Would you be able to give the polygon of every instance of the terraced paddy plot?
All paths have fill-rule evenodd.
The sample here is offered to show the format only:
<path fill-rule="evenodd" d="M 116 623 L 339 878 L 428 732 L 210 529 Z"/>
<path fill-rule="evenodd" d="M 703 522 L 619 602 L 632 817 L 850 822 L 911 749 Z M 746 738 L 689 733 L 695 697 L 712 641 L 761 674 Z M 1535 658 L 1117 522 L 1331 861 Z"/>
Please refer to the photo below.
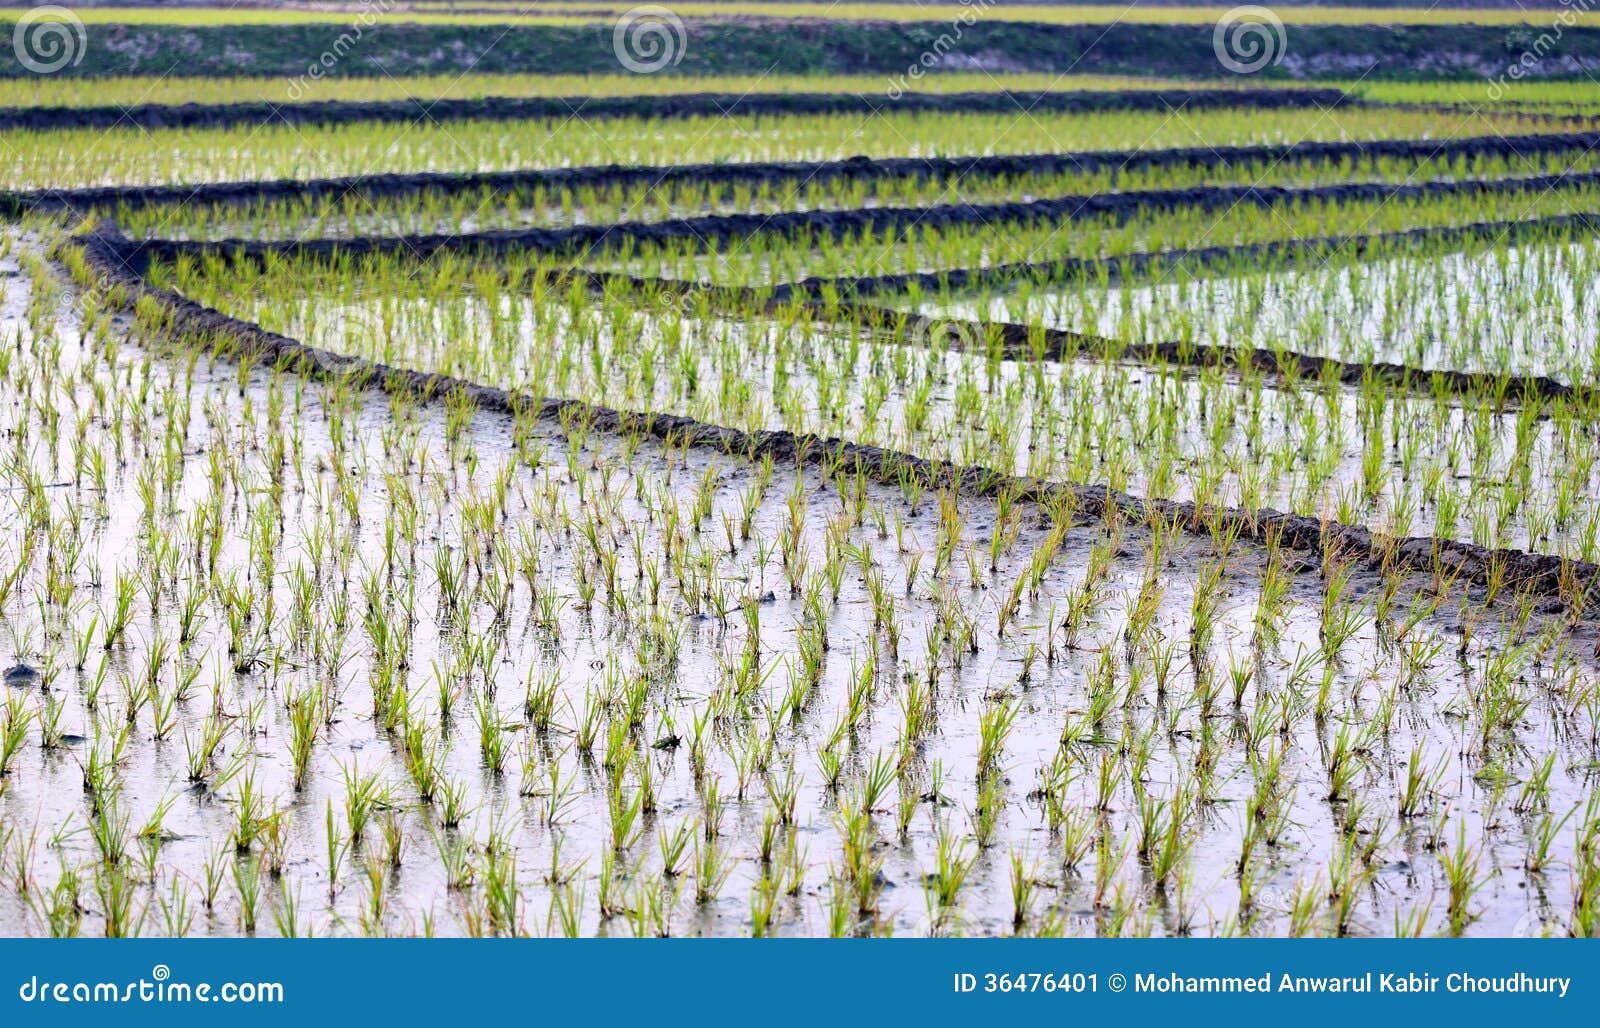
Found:
<path fill-rule="evenodd" d="M 132 236 L 184 239 L 251 239 L 454 233 L 660 221 L 704 216 L 973 204 L 988 205 L 1080 197 L 1085 211 L 1116 201 L 1101 193 L 1163 193 L 1200 187 L 1307 188 L 1351 182 L 1408 184 L 1454 180 L 1503 180 L 1568 175 L 1576 181 L 1600 167 L 1594 148 L 1600 137 L 1572 136 L 1570 145 L 1546 149 L 1543 137 L 1494 138 L 1508 153 L 1440 153 L 1439 142 L 1405 156 L 1368 155 L 1358 152 L 1300 158 L 1279 151 L 1258 155 L 1239 149 L 1125 151 L 1073 167 L 1049 155 L 1005 155 L 957 165 L 936 161 L 782 163 L 649 168 L 636 175 L 608 167 L 482 177 L 476 181 L 438 175 L 364 185 L 355 180 L 329 180 L 313 191 L 264 186 L 258 199 L 229 187 L 219 200 L 197 189 L 181 207 L 150 201 L 141 194 L 105 197 L 103 205 Z M 1202 198 L 1169 196 L 1165 202 L 1194 204 Z M 1154 196 L 1130 201 L 1153 207 Z"/>
<path fill-rule="evenodd" d="M 1244 265 L 1265 255 L 1246 249 L 1288 242 L 1319 252 L 1335 252 L 1341 239 L 1525 223 L 1532 227 L 1542 220 L 1585 217 L 1596 203 L 1596 186 L 1580 176 L 1569 182 L 1508 182 L 1492 188 L 1450 186 L 1441 192 L 1382 189 L 1374 199 L 1350 201 L 1329 198 L 1263 197 L 1257 203 L 1231 194 L 1162 210 L 1170 201 L 1145 207 L 1128 196 L 1117 213 L 1103 214 L 1090 204 L 1069 201 L 1063 209 L 919 212 L 891 219 L 871 214 L 780 232 L 772 224 L 711 251 L 698 231 L 659 242 L 618 237 L 602 265 L 631 274 L 744 287 L 773 287 L 812 279 L 835 280 L 848 289 L 882 288 L 884 284 L 851 282 L 856 279 L 884 279 L 888 284 L 962 282 L 964 278 L 1057 280 L 1068 277 L 1091 281 L 1114 274 L 1110 261 L 1142 255 L 1172 254 L 1169 266 L 1189 251 L 1216 249 L 1233 252 L 1188 256 L 1183 261 Z M 873 222 L 892 221 L 880 230 Z M 1393 245 L 1412 245 L 1401 237 Z"/>
<path fill-rule="evenodd" d="M 1378 101 L 1420 103 L 1454 103 L 1475 106 L 1516 106 L 1553 112 L 1591 110 L 1600 105 L 1600 84 L 1587 81 L 1537 81 L 1525 80 L 1494 83 L 1495 88 L 1487 88 L 1482 82 L 1372 82 L 1351 86 L 1367 99 Z"/>
<path fill-rule="evenodd" d="M 1394 363 L 1422 369 L 1551 377 L 1570 386 L 1600 383 L 1600 343 L 1592 284 L 1599 272 L 1595 239 L 1581 237 L 1544 245 L 1404 255 L 1373 262 L 1341 259 L 1273 272 L 1251 272 L 1228 277 L 1198 277 L 1179 271 L 1153 283 L 1095 289 L 1056 290 L 1032 285 L 1016 291 L 920 298 L 909 305 L 927 316 L 973 318 L 1046 326 L 1137 343 L 1179 342 L 1214 348 L 1242 347 L 1294 351 L 1355 363 Z"/>
<path fill-rule="evenodd" d="M 490 96 L 624 96 L 685 93 L 877 93 L 885 88 L 884 75 L 479 75 L 401 75 L 397 77 L 332 77 L 318 81 L 313 101 L 369 102 L 402 99 L 481 99 Z M 62 74 L 0 79 L 0 107 L 94 107 L 106 104 L 235 104 L 239 102 L 286 102 L 286 84 L 282 77 L 191 78 L 175 74 L 162 77 L 71 77 Z M 1600 106 L 1600 86 L 1587 82 L 1508 82 L 1492 94 L 1479 82 L 1375 82 L 1371 79 L 1348 82 L 1301 82 L 1274 79 L 1273 90 L 1300 88 L 1343 88 L 1368 101 L 1525 107 L 1554 113 Z M 1168 78 L 1151 75 L 1089 75 L 1024 72 L 942 70 L 917 79 L 917 93 L 964 93 L 988 90 L 1201 90 L 1239 86 L 1225 78 Z M 1366 7 L 1367 14 L 1383 13 Z"/>
<path fill-rule="evenodd" d="M 740 75 L 694 76 L 470 74 L 324 78 L 307 101 L 382 102 L 412 98 L 469 100 L 490 97 L 599 97 L 693 93 L 733 94 L 879 93 L 887 86 L 884 75 Z M 0 79 L 0 108 L 158 104 L 217 105 L 287 101 L 285 78 L 279 76 L 190 78 L 175 74 L 161 78 L 52 76 Z M 1481 82 L 1400 82 L 1367 80 L 1311 82 L 1272 80 L 1270 89 L 1341 88 L 1369 101 L 1412 104 L 1517 105 L 1536 111 L 1563 112 L 1600 107 L 1600 87 L 1586 81 L 1514 81 L 1491 93 Z M 938 94 L 977 91 L 1136 90 L 1237 88 L 1237 83 L 1219 79 L 990 71 L 978 72 L 942 71 L 921 76 L 916 83 L 917 92 Z M 1516 16 L 1527 12 L 1509 10 L 1495 13 Z M 1367 14 L 1381 16 L 1383 11 L 1367 8 Z"/>
<path fill-rule="evenodd" d="M 324 78 L 304 101 L 381 102 L 413 98 L 474 100 L 489 97 L 597 97 L 699 93 L 733 94 L 880 93 L 886 87 L 883 75 L 811 75 L 643 76 L 632 74 L 598 75 L 488 75 L 471 73 L 458 75 Z M 145 77 L 100 77 L 92 79 L 61 76 L 0 79 L 0 108 L 158 104 L 220 105 L 257 102 L 286 103 L 288 85 L 283 77 L 193 78 L 174 75 L 156 79 Z M 918 79 L 917 92 L 934 94 L 1004 89 L 1023 91 L 1066 90 L 1138 90 L 1223 88 L 1228 82 L 1151 77 L 1064 74 L 942 72 Z M 1273 88 L 1296 88 L 1295 83 L 1277 83 Z"/>
<path fill-rule="evenodd" d="M 409 99 L 474 99 L 502 97 L 673 95 L 683 93 L 776 94 L 881 92 L 887 84 L 883 75 L 749 75 L 693 76 L 468 74 L 324 78 L 307 100 L 375 102 Z M 283 77 L 193 78 L 175 74 L 161 78 L 52 76 L 0 79 L 0 108 L 89 107 L 107 104 L 226 104 L 287 101 Z M 1402 82 L 1365 80 L 1331 82 L 1272 80 L 1271 89 L 1341 88 L 1369 101 L 1412 104 L 1515 105 L 1556 112 L 1600 106 L 1600 87 L 1588 81 L 1515 81 L 1492 93 L 1480 82 Z M 1237 88 L 1237 83 L 1218 79 L 1078 74 L 939 71 L 922 76 L 916 83 L 917 92 L 934 94 L 985 91 L 1139 90 Z"/>
<path fill-rule="evenodd" d="M 1442 113 L 1355 108 L 1277 110 L 1269 119 L 1250 109 L 1032 114 L 928 114 L 708 117 L 510 122 L 485 121 L 402 127 L 386 124 L 269 126 L 229 129 L 11 131 L 0 153 L 0 174 L 12 190 L 149 183 L 159 184 L 432 171 L 485 171 L 566 166 L 767 160 L 831 160 L 851 156 L 914 156 L 1036 152 L 1284 142 L 1305 139 L 1353 139 L 1475 136 L 1493 132 L 1511 135 L 1553 130 L 1548 119 L 1518 114 Z"/>

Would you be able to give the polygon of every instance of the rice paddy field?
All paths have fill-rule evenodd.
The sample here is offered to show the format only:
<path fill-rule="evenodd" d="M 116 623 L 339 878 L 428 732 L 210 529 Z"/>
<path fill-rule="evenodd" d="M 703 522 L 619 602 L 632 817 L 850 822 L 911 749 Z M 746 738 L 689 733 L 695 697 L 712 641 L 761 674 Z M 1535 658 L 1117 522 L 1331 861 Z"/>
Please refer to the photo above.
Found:
<path fill-rule="evenodd" d="M 573 24 L 615 19 L 638 4 L 605 0 L 466 0 L 459 2 L 396 0 L 380 5 L 374 0 L 332 0 L 285 7 L 267 3 L 166 6 L 137 4 L 84 7 L 75 12 L 84 23 L 211 25 L 341 24 L 365 6 L 404 22 L 419 24 Z M 672 9 L 684 19 L 740 19 L 875 21 L 948 21 L 970 7 L 959 0 L 845 3 L 714 0 L 672 4 Z M 1498 6 L 1487 2 L 1482 9 L 1393 5 L 1283 5 L 1283 19 L 1292 24 L 1319 25 L 1524 25 L 1545 22 L 1553 6 Z M 1159 5 L 993 2 L 983 12 L 988 19 L 1047 24 L 1107 24 L 1117 22 L 1160 24 L 1213 24 L 1231 5 Z M 0 21 L 20 17 L 26 6 L 13 2 L 0 6 Z M 1595 24 L 1595 13 L 1574 7 L 1574 24 Z"/>
<path fill-rule="evenodd" d="M 340 80 L 326 101 L 595 97 L 659 105 L 563 115 L 239 117 L 220 123 L 0 127 L 0 462 L 0 934 L 11 936 L 1593 936 L 1600 928 L 1600 317 L 1600 133 L 1592 84 L 1525 84 L 1490 102 L 1469 84 L 1332 81 L 1298 84 L 957 73 L 918 85 L 939 103 L 848 105 L 883 83 L 860 78 L 490 76 Z M 0 81 L 6 112 L 141 103 L 216 106 L 272 101 L 269 78 Z M 846 100 L 709 113 L 682 99 L 700 94 Z M 809 5 L 747 4 L 739 12 L 794 18 Z M 406 17 L 506 18 L 490 5 Z M 1305 6 L 1285 16 L 1338 22 L 1344 9 Z M 1199 9 L 1149 7 L 1149 18 L 1215 18 Z M 1445 15 L 1383 8 L 1377 20 Z"/>

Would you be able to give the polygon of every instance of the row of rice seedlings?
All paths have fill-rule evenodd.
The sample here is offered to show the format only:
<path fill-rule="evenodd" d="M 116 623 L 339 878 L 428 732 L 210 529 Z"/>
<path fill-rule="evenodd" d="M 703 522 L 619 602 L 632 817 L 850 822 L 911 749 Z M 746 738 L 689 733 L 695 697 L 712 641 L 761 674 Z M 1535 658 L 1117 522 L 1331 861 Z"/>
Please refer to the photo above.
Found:
<path fill-rule="evenodd" d="M 1544 81 L 1526 78 L 1521 80 L 1497 82 L 1494 90 L 1487 89 L 1482 82 L 1404 82 L 1396 81 L 1355 83 L 1348 87 L 1367 99 L 1379 102 L 1419 103 L 1453 103 L 1481 107 L 1516 107 L 1528 110 L 1566 113 L 1588 111 L 1600 108 L 1600 89 L 1591 81 Z"/>
<path fill-rule="evenodd" d="M 1489 374 L 1547 375 L 1571 383 L 1600 383 L 1600 344 L 1595 327 L 1600 318 L 1587 285 L 1600 275 L 1600 253 L 1593 238 L 1568 237 L 1548 244 L 1508 247 L 1487 244 L 1445 254 L 1409 253 L 1375 261 L 1337 255 L 1314 266 L 1270 271 L 1242 269 L 1227 277 L 1212 277 L 1199 269 L 1177 268 L 1152 284 L 1072 289 L 1025 282 L 1014 289 L 968 290 L 944 294 L 917 289 L 889 302 L 933 316 L 979 318 L 1068 329 L 1126 343 L 1175 341 L 1210 347 L 1249 347 L 1323 355 L 1354 363 L 1385 362 Z M 1115 358 L 1115 345 L 1100 351 Z"/>
<path fill-rule="evenodd" d="M 308 101 L 380 102 L 411 99 L 438 100 L 475 100 L 491 97 L 604 97 L 685 93 L 778 94 L 803 93 L 880 93 L 885 84 L 882 76 L 764 74 L 760 75 L 695 76 L 483 74 L 331 77 L 318 81 Z M 69 107 L 153 104 L 217 105 L 258 102 L 285 103 L 288 84 L 282 76 L 194 77 L 174 76 L 34 76 L 0 79 L 0 107 Z M 1155 89 L 1202 89 L 1226 86 L 1219 80 L 1187 80 L 1153 77 L 1036 73 L 938 72 L 924 75 L 915 86 L 918 93 L 1104 90 Z"/>
<path fill-rule="evenodd" d="M 227 266 L 156 268 L 155 278 L 210 306 L 337 352 L 533 394 L 576 399 L 626 410 L 669 412 L 744 429 L 788 429 L 1060 481 L 1107 485 L 1138 494 L 1254 508 L 1271 507 L 1380 528 L 1399 535 L 1430 534 L 1594 558 L 1600 555 L 1600 509 L 1594 504 L 1597 444 L 1583 426 L 1593 415 L 1593 394 L 1523 406 L 1489 393 L 1472 396 L 1399 394 L 1375 380 L 1355 388 L 1315 379 L 1156 364 L 1130 365 L 1093 354 L 1068 362 L 1001 360 L 990 340 L 898 340 L 837 325 L 838 316 L 797 307 L 726 320 L 707 309 L 617 291 L 600 296 L 538 276 L 511 281 L 480 265 L 384 261 L 332 270 L 275 262 L 271 270 Z"/>
<path fill-rule="evenodd" d="M 769 160 L 832 160 L 844 155 L 897 156 L 1048 152 L 1094 149 L 1151 148 L 1320 140 L 1528 134 L 1551 129 L 1547 121 L 1518 115 L 1463 115 L 1350 107 L 1333 110 L 1282 110 L 1264 118 L 1258 109 L 1226 108 L 1191 111 L 1056 113 L 905 113 L 582 120 L 465 121 L 426 125 L 378 123 L 158 130 L 128 128 L 11 131 L 0 157 L 0 178 L 12 189 L 321 177 L 389 172 L 481 171 L 608 164 L 651 164 Z"/>
<path fill-rule="evenodd" d="M 1242 185 L 1296 188 L 1350 181 L 1411 183 L 1444 179 L 1481 180 L 1589 172 L 1600 166 L 1600 156 L 1578 149 L 1523 156 L 1245 161 L 1218 168 L 1160 167 L 1025 175 L 967 175 L 946 178 L 836 179 L 819 182 L 803 176 L 787 181 L 752 183 L 704 181 L 565 187 L 479 188 L 372 197 L 358 191 L 289 200 L 126 207 L 114 211 L 119 224 L 133 236 L 205 239 L 237 237 L 251 239 L 478 232 L 500 229 L 661 220 L 706 215 L 968 203 L 1024 202 L 1042 198 L 1120 191 Z"/>
<path fill-rule="evenodd" d="M 827 232 L 757 233 L 730 241 L 711 251 L 702 240 L 622 241 L 596 262 L 637 276 L 681 279 L 747 286 L 799 281 L 809 277 L 846 278 L 938 272 L 1010 264 L 1098 258 L 1127 254 L 1465 226 L 1486 222 L 1516 221 L 1587 212 L 1600 200 L 1600 188 L 1586 185 L 1545 191 L 1359 201 L 1304 200 L 1267 209 L 1243 205 L 1223 211 L 1190 208 L 1076 219 L 1065 225 L 1053 222 L 933 225 L 855 232 L 839 237 Z"/>
<path fill-rule="evenodd" d="M 0 376 L 13 430 L 3 546 L 21 572 L 0 610 L 19 662 L 8 674 L 5 723 L 25 737 L 1 780 L 0 917 L 17 932 L 135 934 L 1228 933 L 1502 932 L 1533 915 L 1552 933 L 1593 934 L 1600 809 L 1584 800 L 1600 710 L 1589 623 L 1528 596 L 1295 554 L 1241 543 L 1220 521 L 1201 531 L 989 499 L 873 484 L 840 469 L 794 469 L 562 424 L 478 416 L 456 402 L 420 406 L 165 345 L 153 310 L 129 339 L 92 293 L 78 318 L 31 256 L 32 292 Z"/>

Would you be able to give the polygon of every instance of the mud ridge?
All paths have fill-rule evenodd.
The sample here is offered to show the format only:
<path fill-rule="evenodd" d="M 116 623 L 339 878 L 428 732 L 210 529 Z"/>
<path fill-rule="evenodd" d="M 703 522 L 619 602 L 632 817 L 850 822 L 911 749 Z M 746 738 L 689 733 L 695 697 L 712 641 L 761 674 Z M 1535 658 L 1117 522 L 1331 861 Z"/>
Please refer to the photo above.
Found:
<path fill-rule="evenodd" d="M 1374 259 L 1435 248 L 1446 249 L 1485 241 L 1500 244 L 1534 241 L 1565 231 L 1600 233 L 1600 215 L 1584 212 L 1521 220 L 1480 222 L 1457 226 L 1429 227 L 1381 233 L 1301 238 L 1239 245 L 1151 251 L 1097 258 L 1065 258 L 1049 261 L 1007 263 L 987 267 L 873 276 L 813 277 L 764 287 L 773 299 L 828 296 L 861 297 L 918 289 L 935 291 L 1003 287 L 1027 280 L 1042 285 L 1093 283 L 1127 283 L 1177 271 L 1266 272 L 1288 266 L 1307 257 Z"/>
<path fill-rule="evenodd" d="M 385 174 L 296 180 L 244 181 L 164 186 L 138 186 L 0 191 L 0 207 L 15 213 L 32 209 L 82 212 L 183 203 L 214 205 L 313 200 L 350 194 L 370 198 L 480 191 L 499 192 L 603 186 L 650 186 L 680 183 L 761 184 L 910 179 L 936 180 L 984 177 L 1135 171 L 1164 168 L 1207 169 L 1266 163 L 1303 163 L 1416 158 L 1529 157 L 1572 150 L 1587 151 L 1600 148 L 1600 132 L 1471 137 L 1441 140 L 1414 139 L 1349 142 L 1309 141 L 1287 144 L 927 158 L 855 158 L 815 162 L 702 163 L 677 165 L 609 165 L 480 173 Z"/>
<path fill-rule="evenodd" d="M 642 243 L 653 244 L 683 241 L 709 246 L 758 235 L 800 239 L 842 239 L 850 236 L 969 225 L 1054 223 L 1108 217 L 1120 222 L 1147 212 L 1186 209 L 1210 211 L 1244 207 L 1269 208 L 1314 203 L 1342 203 L 1486 196 L 1510 196 L 1600 185 L 1600 171 L 1492 180 L 1441 180 L 1418 183 L 1340 183 L 1303 188 L 1236 186 L 1092 193 L 1016 202 L 775 212 L 770 214 L 718 214 L 676 219 L 481 232 L 264 241 L 237 239 L 197 241 L 152 238 L 140 241 L 134 249 L 140 259 L 170 261 L 184 255 L 262 261 L 270 257 L 319 260 L 399 253 L 425 258 L 444 251 L 490 256 L 524 251 L 556 257 L 589 257 Z"/>
<path fill-rule="evenodd" d="M 1500 374 L 1415 366 L 1391 362 L 1359 363 L 1295 351 L 1276 351 L 1258 347 L 1223 347 L 1173 341 L 1131 343 L 1058 329 L 1001 321 L 933 317 L 873 305 L 842 303 L 837 308 L 840 315 L 900 337 L 931 340 L 948 339 L 952 348 L 981 347 L 992 332 L 998 345 L 997 356 L 1013 360 L 1043 359 L 1060 361 L 1104 357 L 1136 364 L 1164 364 L 1182 367 L 1260 372 L 1291 380 L 1335 381 L 1354 386 L 1370 380 L 1413 392 L 1482 395 L 1523 402 L 1545 402 L 1561 399 L 1591 400 L 1600 395 L 1600 387 L 1588 384 L 1569 384 L 1547 375 Z"/>
<path fill-rule="evenodd" d="M 378 101 L 325 101 L 283 104 L 259 103 L 0 108 L 0 131 L 122 127 L 143 129 L 210 128 L 286 125 L 335 125 L 359 122 L 424 123 L 484 120 L 667 118 L 714 116 L 841 114 L 871 115 L 899 111 L 960 112 L 1000 112 L 1201 109 L 1227 107 L 1270 109 L 1330 107 L 1357 102 L 1338 89 L 1196 89 L 1040 91 L 989 91 L 942 94 L 906 93 L 892 99 L 885 93 L 807 93 L 787 94 L 691 93 L 671 95 L 600 97 L 527 97 Z"/>
<path fill-rule="evenodd" d="M 1471 581 L 1554 596 L 1576 608 L 1593 603 L 1600 566 L 1550 555 L 1484 547 L 1439 537 L 1385 537 L 1364 528 L 1266 509 L 1199 507 L 1191 502 L 1136 497 L 1104 487 L 1045 481 L 824 437 L 779 431 L 748 432 L 669 414 L 620 411 L 572 400 L 532 397 L 439 374 L 395 367 L 310 346 L 149 285 L 125 260 L 131 242 L 111 228 L 103 227 L 73 238 L 86 266 L 116 305 L 129 310 L 137 303 L 156 303 L 165 314 L 166 330 L 174 337 L 227 343 L 237 350 L 270 359 L 279 366 L 312 377 L 355 383 L 425 399 L 458 396 L 485 410 L 564 421 L 579 420 L 601 431 L 641 432 L 658 439 L 709 448 L 751 459 L 767 455 L 829 466 L 894 484 L 912 475 L 930 488 L 989 495 L 1004 491 L 1021 499 L 1093 517 L 1114 510 L 1139 520 L 1163 519 L 1200 534 L 1219 524 L 1257 542 L 1274 538 L 1289 547 L 1340 560 L 1357 559 L 1374 566 L 1459 574 Z"/>

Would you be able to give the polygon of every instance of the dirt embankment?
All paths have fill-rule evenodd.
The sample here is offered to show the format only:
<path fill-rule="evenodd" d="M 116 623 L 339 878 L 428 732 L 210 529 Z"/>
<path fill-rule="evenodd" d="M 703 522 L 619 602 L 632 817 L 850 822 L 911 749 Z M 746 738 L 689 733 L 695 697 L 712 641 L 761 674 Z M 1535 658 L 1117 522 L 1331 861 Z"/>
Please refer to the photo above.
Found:
<path fill-rule="evenodd" d="M 689 20 L 675 33 L 662 72 L 677 74 L 883 74 L 889 84 L 930 68 L 1215 77 L 1229 74 L 1216 55 L 1212 25 L 1113 24 L 1063 25 L 981 20 L 964 26 L 932 15 L 924 22 L 821 20 Z M 474 73 L 616 74 L 622 71 L 610 17 L 579 25 L 415 24 L 394 17 L 371 24 L 213 25 L 89 25 L 81 58 L 67 73 L 83 75 L 166 74 L 178 68 L 185 75 L 282 77 L 300 93 L 316 93 L 316 76 L 365 77 Z M 1575 77 L 1600 67 L 1600 28 L 1567 27 L 1554 39 L 1548 25 L 1290 25 L 1277 46 L 1279 59 L 1262 67 L 1254 79 L 1334 77 L 1496 77 L 1506 73 L 1526 53 L 1538 56 L 1524 72 L 1529 77 Z M 6 47 L 0 50 L 0 76 L 26 73 Z"/>

